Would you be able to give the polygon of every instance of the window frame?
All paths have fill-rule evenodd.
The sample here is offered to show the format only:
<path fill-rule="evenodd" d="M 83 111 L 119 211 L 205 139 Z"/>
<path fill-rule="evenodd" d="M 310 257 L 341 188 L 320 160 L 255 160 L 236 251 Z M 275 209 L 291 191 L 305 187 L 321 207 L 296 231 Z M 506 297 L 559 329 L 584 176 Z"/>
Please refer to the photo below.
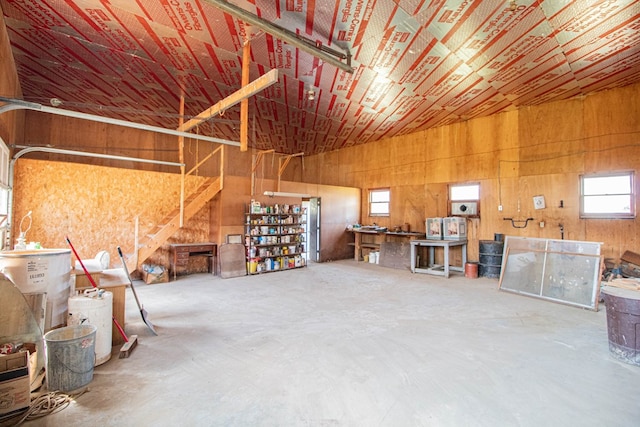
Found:
<path fill-rule="evenodd" d="M 379 188 L 374 188 L 368 189 L 368 217 L 389 217 L 390 215 L 391 191 L 389 187 L 381 187 Z M 388 195 L 387 202 L 372 202 L 372 195 L 377 193 L 381 193 L 385 191 Z M 386 203 L 387 207 L 387 213 L 372 213 L 372 205 L 375 204 L 382 204 Z"/>
<path fill-rule="evenodd" d="M 637 198 L 635 171 L 631 170 L 625 170 L 623 171 L 609 172 L 587 173 L 579 175 L 579 215 L 581 219 L 636 219 L 636 196 Z M 585 197 L 584 190 L 585 179 L 592 178 L 615 177 L 621 176 L 628 176 L 630 180 L 630 193 L 610 193 L 590 195 L 588 196 L 603 196 L 628 195 L 630 204 L 630 213 L 616 213 L 612 212 L 598 213 L 589 213 L 585 212 Z"/>
<path fill-rule="evenodd" d="M 477 213 L 473 214 L 455 213 L 456 216 L 462 216 L 470 218 L 479 218 L 481 210 L 481 193 L 481 184 L 478 182 L 463 182 L 459 183 L 452 183 L 448 184 L 448 195 L 449 215 L 453 215 L 453 203 L 475 203 Z M 452 194 L 452 189 L 456 187 L 468 187 L 470 186 L 476 186 L 478 190 L 478 195 L 476 199 L 471 198 L 461 199 L 453 199 Z"/>

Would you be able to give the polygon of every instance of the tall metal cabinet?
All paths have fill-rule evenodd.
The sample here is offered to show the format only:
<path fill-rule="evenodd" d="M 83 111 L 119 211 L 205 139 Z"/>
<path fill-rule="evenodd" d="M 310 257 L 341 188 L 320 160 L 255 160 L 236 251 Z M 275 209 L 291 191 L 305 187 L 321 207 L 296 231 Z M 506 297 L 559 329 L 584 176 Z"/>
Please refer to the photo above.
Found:
<path fill-rule="evenodd" d="M 271 206 L 264 206 L 252 201 L 245 215 L 245 242 L 249 275 L 298 268 L 306 266 L 306 244 L 305 240 L 306 210 L 297 204 L 275 204 Z"/>

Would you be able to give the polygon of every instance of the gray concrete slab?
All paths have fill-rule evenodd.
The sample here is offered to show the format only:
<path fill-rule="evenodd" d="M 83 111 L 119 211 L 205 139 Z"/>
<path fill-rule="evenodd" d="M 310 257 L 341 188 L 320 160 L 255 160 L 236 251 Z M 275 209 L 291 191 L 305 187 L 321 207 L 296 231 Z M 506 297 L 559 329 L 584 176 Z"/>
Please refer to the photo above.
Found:
<path fill-rule="evenodd" d="M 458 273 L 448 279 L 347 260 L 310 266 L 304 269 L 229 279 L 200 274 L 180 277 L 173 283 L 147 285 L 136 281 L 136 290 L 159 334 L 153 337 L 142 321 L 129 289 L 127 297 L 127 333 L 139 335 L 139 344 L 128 359 L 113 359 L 97 367 L 88 391 L 61 412 L 24 424 L 30 426 L 178 426 L 631 426 L 640 425 L 640 368 L 617 361 L 609 354 L 605 308 L 595 312 L 499 291 L 497 279 L 468 279 Z"/>

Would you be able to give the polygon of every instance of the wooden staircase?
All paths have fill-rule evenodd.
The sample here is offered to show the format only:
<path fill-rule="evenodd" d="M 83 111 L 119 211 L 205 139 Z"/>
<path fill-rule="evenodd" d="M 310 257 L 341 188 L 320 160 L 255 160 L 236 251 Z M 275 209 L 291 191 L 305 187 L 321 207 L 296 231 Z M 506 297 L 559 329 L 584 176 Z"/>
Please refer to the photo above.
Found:
<path fill-rule="evenodd" d="M 178 207 L 169 213 L 151 230 L 143 237 L 139 239 L 137 257 L 135 253 L 124 256 L 127 268 L 130 272 L 134 271 L 175 233 L 180 227 L 180 208 Z M 222 177 L 215 177 L 213 178 L 208 178 L 194 193 L 184 200 L 184 220 L 185 222 L 195 215 L 201 209 L 217 194 L 222 190 Z"/>

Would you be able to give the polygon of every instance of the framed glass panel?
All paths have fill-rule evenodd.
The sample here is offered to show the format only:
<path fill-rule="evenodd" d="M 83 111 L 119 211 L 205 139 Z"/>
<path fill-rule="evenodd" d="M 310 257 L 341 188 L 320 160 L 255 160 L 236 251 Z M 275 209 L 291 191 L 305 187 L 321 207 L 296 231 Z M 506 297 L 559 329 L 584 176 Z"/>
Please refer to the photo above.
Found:
<path fill-rule="evenodd" d="M 526 238 L 507 236 L 505 240 L 503 260 L 499 289 L 575 306 L 597 310 L 601 256 L 601 243 L 548 239 Z"/>

